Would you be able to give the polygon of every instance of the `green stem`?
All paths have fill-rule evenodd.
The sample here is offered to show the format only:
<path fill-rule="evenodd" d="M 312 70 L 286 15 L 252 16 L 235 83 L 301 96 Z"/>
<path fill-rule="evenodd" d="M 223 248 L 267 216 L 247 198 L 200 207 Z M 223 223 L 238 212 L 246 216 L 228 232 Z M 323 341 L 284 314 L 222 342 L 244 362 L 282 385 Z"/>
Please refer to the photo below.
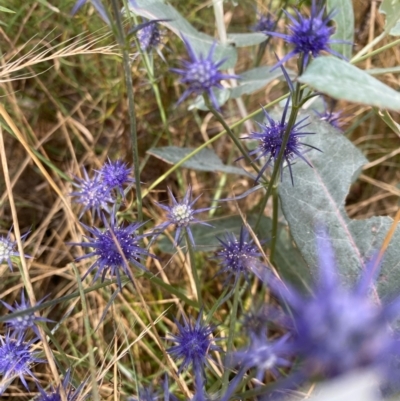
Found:
<path fill-rule="evenodd" d="M 227 343 L 226 355 L 230 355 L 233 347 L 233 342 L 237 317 L 237 312 L 240 295 L 240 289 L 242 280 L 241 275 L 237 281 L 234 291 L 234 295 L 232 308 L 230 312 L 230 316 L 229 333 Z M 229 369 L 225 369 L 224 372 L 223 377 L 222 394 L 224 394 L 228 387 L 229 373 L 230 373 Z"/>
<path fill-rule="evenodd" d="M 203 94 L 204 99 L 206 105 L 217 120 L 224 128 L 226 132 L 232 140 L 236 146 L 242 154 L 244 158 L 257 172 L 258 173 L 259 172 L 259 168 L 254 164 L 252 160 L 249 156 L 247 151 L 244 148 L 229 126 L 225 121 L 221 115 L 213 106 L 207 94 Z"/>
<path fill-rule="evenodd" d="M 202 306 L 201 285 L 200 280 L 196 266 L 196 264 L 194 250 L 193 246 L 191 242 L 188 234 L 186 230 L 185 234 L 185 238 L 188 250 L 189 258 L 194 281 L 195 281 L 196 290 L 197 294 L 197 298 L 199 306 L 200 307 Z"/>
<path fill-rule="evenodd" d="M 270 260 L 273 265 L 274 265 L 274 259 L 276 250 L 276 246 L 278 237 L 278 220 L 279 200 L 277 186 L 275 186 L 274 185 L 272 197 L 273 195 L 273 206 L 272 227 L 272 236 L 271 243 Z"/>
<path fill-rule="evenodd" d="M 142 202 L 142 198 L 140 182 L 140 164 L 139 160 L 137 136 L 134 96 L 133 85 L 129 55 L 127 47 L 120 12 L 117 0 L 112 0 L 111 2 L 115 16 L 116 26 L 116 36 L 122 51 L 125 82 L 127 91 L 128 101 L 128 111 L 130 122 L 130 129 L 132 145 L 134 170 L 136 185 L 136 195 L 137 205 L 138 221 L 143 221 Z M 139 229 L 143 232 L 143 226 Z"/>

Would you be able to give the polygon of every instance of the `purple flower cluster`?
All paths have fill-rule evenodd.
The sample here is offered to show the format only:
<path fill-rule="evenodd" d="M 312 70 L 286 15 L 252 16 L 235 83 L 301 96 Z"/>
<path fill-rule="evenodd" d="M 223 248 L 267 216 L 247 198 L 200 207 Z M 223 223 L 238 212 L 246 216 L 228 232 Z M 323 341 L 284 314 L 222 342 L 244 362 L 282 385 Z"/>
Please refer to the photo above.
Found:
<path fill-rule="evenodd" d="M 94 177 L 90 178 L 85 168 L 83 170 L 84 179 L 76 177 L 76 183 L 73 184 L 78 190 L 69 194 L 77 199 L 74 201 L 84 206 L 79 217 L 81 218 L 84 213 L 88 210 L 92 211 L 93 216 L 101 216 L 102 211 L 106 211 L 107 213 L 111 213 L 110 206 L 116 202 L 116 194 L 118 193 L 123 197 L 125 196 L 124 191 L 124 186 L 135 183 L 134 179 L 129 176 L 133 170 L 120 160 L 113 162 L 109 160 L 99 171 L 95 171 Z"/>

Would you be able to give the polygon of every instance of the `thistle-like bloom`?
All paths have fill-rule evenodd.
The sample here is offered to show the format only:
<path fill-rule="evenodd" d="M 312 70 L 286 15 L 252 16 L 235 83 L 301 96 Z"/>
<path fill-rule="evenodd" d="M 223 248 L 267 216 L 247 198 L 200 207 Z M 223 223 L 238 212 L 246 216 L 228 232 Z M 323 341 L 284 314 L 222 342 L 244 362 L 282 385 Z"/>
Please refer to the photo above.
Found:
<path fill-rule="evenodd" d="M 297 55 L 304 55 L 304 60 L 303 65 L 306 66 L 311 56 L 316 57 L 323 51 L 344 59 L 342 55 L 331 49 L 330 45 L 336 43 L 343 43 L 350 44 L 349 42 L 341 40 L 330 39 L 336 28 L 330 26 L 333 15 L 335 11 L 331 11 L 328 15 L 324 16 L 325 10 L 325 6 L 317 11 L 316 1 L 313 0 L 310 17 L 303 16 L 296 8 L 297 21 L 289 12 L 284 11 L 291 23 L 288 27 L 290 33 L 286 34 L 270 31 L 263 32 L 266 34 L 282 38 L 294 48 L 290 52 L 274 66 L 274 69 L 281 65 L 289 59 Z"/>
<path fill-rule="evenodd" d="M 313 291 L 313 296 L 307 297 L 273 277 L 267 280 L 269 287 L 290 309 L 290 315 L 293 320 L 293 338 L 292 349 L 295 355 L 300 356 L 303 361 L 303 375 L 310 378 L 321 377 L 334 377 L 360 368 L 382 368 L 385 374 L 388 370 L 392 359 L 400 357 L 399 337 L 390 326 L 390 322 L 400 317 L 400 298 L 389 304 L 378 303 L 371 299 L 370 290 L 378 273 L 374 259 L 366 266 L 358 282 L 353 288 L 347 288 L 340 283 L 340 278 L 335 263 L 334 252 L 325 232 L 321 232 L 317 243 L 319 255 L 319 280 Z"/>
<path fill-rule="evenodd" d="M 183 325 L 176 321 L 178 332 L 176 335 L 171 334 L 172 339 L 177 345 L 170 347 L 167 351 L 175 360 L 184 359 L 178 371 L 178 375 L 192 364 L 195 372 L 199 371 L 203 371 L 204 367 L 207 363 L 207 359 L 210 351 L 218 351 L 219 347 L 212 343 L 214 340 L 211 336 L 214 329 L 211 325 L 204 325 L 202 321 L 202 314 L 201 311 L 195 323 L 183 316 Z"/>
<path fill-rule="evenodd" d="M 66 395 L 68 401 L 76 401 L 80 395 L 81 392 L 86 382 L 87 381 L 83 381 L 75 390 L 70 382 L 71 371 L 68 370 L 64 379 L 62 383 L 62 386 Z M 39 391 L 41 395 L 34 401 L 61 401 L 60 388 L 58 387 L 54 389 L 54 388 L 49 392 L 47 392 L 39 386 L 38 387 Z"/>
<path fill-rule="evenodd" d="M 286 116 L 290 100 L 290 96 L 287 101 L 280 121 L 273 120 L 267 112 L 263 109 L 267 122 L 265 123 L 257 123 L 261 129 L 261 132 L 253 132 L 248 136 L 241 139 L 259 140 L 259 144 L 257 148 L 249 152 L 249 156 L 258 155 L 254 160 L 255 162 L 263 157 L 268 157 L 267 161 L 260 170 L 255 181 L 258 182 L 262 175 L 272 162 L 275 162 L 279 154 L 287 127 Z M 290 131 L 289 138 L 284 151 L 282 161 L 280 166 L 281 180 L 283 172 L 283 162 L 286 161 L 290 173 L 292 184 L 294 185 L 293 175 L 291 166 L 291 162 L 297 157 L 301 158 L 305 162 L 311 167 L 313 167 L 304 156 L 301 148 L 304 146 L 320 151 L 319 149 L 311 145 L 301 142 L 300 139 L 305 136 L 315 134 L 311 132 L 301 132 L 299 131 L 310 124 L 302 124 L 309 117 L 306 117 L 294 124 Z"/>
<path fill-rule="evenodd" d="M 28 375 L 32 377 L 36 380 L 31 370 L 32 364 L 37 363 L 45 362 L 44 360 L 37 358 L 37 353 L 31 351 L 31 346 L 34 341 L 24 342 L 22 336 L 15 338 L 10 335 L 8 332 L 5 337 L 0 337 L 0 375 L 2 375 L 5 381 L 15 376 L 19 377 L 25 388 L 29 390 L 29 388 L 24 376 Z"/>
<path fill-rule="evenodd" d="M 135 32 L 142 52 L 147 52 L 161 44 L 161 35 L 159 27 L 158 22 L 165 21 L 169 21 L 164 19 L 159 19 L 157 20 L 153 20 L 147 21 L 134 27 L 130 32 Z"/>
<path fill-rule="evenodd" d="M 129 176 L 132 172 L 132 168 L 129 168 L 126 163 L 121 160 L 112 161 L 108 160 L 100 170 L 99 173 L 102 182 L 110 191 L 116 188 L 123 197 L 124 195 L 124 186 L 135 182 L 135 180 Z"/>
<path fill-rule="evenodd" d="M 271 31 L 274 29 L 276 20 L 274 16 L 270 13 L 262 14 L 264 13 L 257 12 L 257 22 L 251 28 L 252 31 L 256 32 L 260 32 Z M 270 6 L 272 2 L 271 0 L 270 4 Z"/>
<path fill-rule="evenodd" d="M 221 273 L 226 272 L 231 276 L 235 276 L 235 284 L 241 273 L 243 273 L 247 279 L 248 277 L 249 270 L 248 266 L 251 261 L 261 256 L 261 255 L 250 236 L 246 228 L 242 226 L 238 240 L 233 233 L 227 233 L 223 240 L 217 237 L 218 241 L 223 245 L 223 249 L 217 252 L 216 256 L 221 262 L 221 268 L 218 274 Z"/>
<path fill-rule="evenodd" d="M 147 271 L 141 260 L 146 257 L 153 256 L 144 248 L 140 244 L 143 238 L 149 234 L 140 235 L 135 232 L 145 223 L 134 223 L 127 225 L 119 225 L 116 221 L 115 212 L 114 210 L 108 223 L 104 216 L 102 216 L 105 229 L 101 230 L 95 227 L 83 226 L 93 235 L 87 238 L 89 242 L 75 243 L 71 244 L 93 249 L 93 251 L 77 259 L 77 261 L 93 257 L 97 257 L 95 261 L 81 279 L 85 279 L 93 270 L 98 268 L 93 281 L 97 280 L 101 275 L 101 281 L 104 281 L 106 274 L 109 273 L 112 277 L 116 277 L 119 287 L 122 288 L 120 274 L 120 268 L 133 282 L 133 278 L 129 264 L 130 263 L 142 270 Z"/>
<path fill-rule="evenodd" d="M 325 121 L 335 128 L 341 130 L 341 128 L 343 124 L 341 120 L 342 116 L 342 112 L 341 111 L 335 112 L 326 108 L 325 108 L 324 112 L 319 112 L 315 110 L 313 111 L 317 114 L 321 121 Z"/>
<path fill-rule="evenodd" d="M 94 216 L 97 214 L 101 216 L 101 210 L 110 211 L 108 204 L 115 202 L 112 197 L 110 188 L 102 181 L 102 175 L 96 172 L 95 176 L 91 179 L 88 174 L 85 168 L 83 169 L 84 179 L 78 178 L 75 179 L 79 182 L 74 184 L 79 190 L 69 194 L 77 198 L 75 201 L 84 205 L 84 207 L 79 216 L 80 219 L 86 210 L 91 210 Z"/>
<path fill-rule="evenodd" d="M 269 341 L 266 335 L 256 335 L 252 334 L 251 339 L 250 346 L 242 350 L 235 352 L 232 357 L 234 363 L 240 365 L 246 369 L 255 368 L 257 369 L 256 379 L 260 381 L 267 370 L 276 377 L 279 376 L 279 368 L 285 367 L 289 367 L 291 364 L 287 358 L 288 352 L 287 342 L 290 335 L 286 335 L 275 341 Z"/>
<path fill-rule="evenodd" d="M 157 236 L 171 225 L 175 225 L 176 229 L 175 240 L 175 245 L 179 244 L 183 236 L 182 230 L 186 230 L 191 244 L 195 246 L 194 238 L 190 226 L 191 224 L 196 223 L 212 227 L 210 224 L 201 221 L 195 218 L 195 215 L 202 212 L 210 210 L 212 208 L 206 208 L 194 209 L 193 206 L 197 201 L 201 195 L 200 195 L 192 201 L 192 189 L 190 185 L 182 201 L 178 203 L 169 187 L 168 191 L 173 203 L 173 206 L 166 206 L 159 203 L 156 204 L 167 212 L 167 221 L 154 228 L 154 232 Z"/>
<path fill-rule="evenodd" d="M 21 316 L 15 317 L 5 321 L 5 323 L 12 332 L 14 336 L 18 336 L 22 334 L 25 334 L 28 329 L 32 329 L 39 338 L 40 334 L 36 325 L 36 322 L 52 322 L 52 320 L 42 317 L 34 316 L 36 315 L 32 312 L 25 314 Z M 12 306 L 5 302 L 0 300 L 4 307 L 6 307 L 9 311 L 14 312 L 18 312 L 26 310 L 31 308 L 30 301 L 25 299 L 24 290 L 21 293 L 21 301 L 19 305 L 16 301 L 13 306 Z M 38 305 L 45 299 L 42 299 L 35 304 Z"/>
<path fill-rule="evenodd" d="M 8 232 L 6 237 L 2 236 L 0 238 L 0 265 L 6 261 L 11 271 L 13 271 L 12 261 L 12 257 L 19 257 L 21 256 L 19 252 L 15 250 L 17 246 L 17 241 L 12 241 L 11 234 L 12 226 Z M 24 240 L 29 233 L 28 232 L 21 236 L 21 240 Z M 31 257 L 28 255 L 23 255 L 27 258 Z"/>
<path fill-rule="evenodd" d="M 221 80 L 234 79 L 240 78 L 236 75 L 222 74 L 219 69 L 227 59 L 224 59 L 218 62 L 213 62 L 213 57 L 216 45 L 214 41 L 206 58 L 202 53 L 198 56 L 190 43 L 183 35 L 182 38 L 185 44 L 190 57 L 190 61 L 182 61 L 183 69 L 170 69 L 182 76 L 180 80 L 181 83 L 188 86 L 184 93 L 178 101 L 178 105 L 191 94 L 201 95 L 205 94 L 210 98 L 214 108 L 218 110 L 219 108 L 218 102 L 213 91 L 213 88 L 217 88 L 222 89 Z"/>

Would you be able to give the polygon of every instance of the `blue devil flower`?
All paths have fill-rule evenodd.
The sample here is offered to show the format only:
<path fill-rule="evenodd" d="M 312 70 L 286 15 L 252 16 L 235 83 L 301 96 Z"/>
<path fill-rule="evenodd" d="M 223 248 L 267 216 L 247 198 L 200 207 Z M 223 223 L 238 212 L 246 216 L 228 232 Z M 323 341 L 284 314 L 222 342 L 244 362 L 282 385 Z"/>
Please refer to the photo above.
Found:
<path fill-rule="evenodd" d="M 167 212 L 167 221 L 154 228 L 154 232 L 158 235 L 171 225 L 175 225 L 176 229 L 175 240 L 175 245 L 179 244 L 182 238 L 182 230 L 186 230 L 192 245 L 195 246 L 194 238 L 190 226 L 191 224 L 196 223 L 212 227 L 210 224 L 201 221 L 195 218 L 195 215 L 202 212 L 210 210 L 212 208 L 206 208 L 194 209 L 193 206 L 197 201 L 201 195 L 191 201 L 192 195 L 192 189 L 190 185 L 182 201 L 178 202 L 175 198 L 169 187 L 168 191 L 173 203 L 173 206 L 166 206 L 159 203 L 156 204 Z"/>
<path fill-rule="evenodd" d="M 78 261 L 88 258 L 95 257 L 97 258 L 82 278 L 83 279 L 96 268 L 98 269 L 93 280 L 94 281 L 100 277 L 103 282 L 108 271 L 111 276 L 116 276 L 119 287 L 122 288 L 120 275 L 121 277 L 120 268 L 133 282 L 133 277 L 130 268 L 129 263 L 147 272 L 147 270 L 140 260 L 146 257 L 153 256 L 144 248 L 140 244 L 142 239 L 149 234 L 140 235 L 135 232 L 145 223 L 134 223 L 126 225 L 120 225 L 116 222 L 115 211 L 111 214 L 110 222 L 108 223 L 103 214 L 103 222 L 106 228 L 103 230 L 93 227 L 84 226 L 93 236 L 87 238 L 89 242 L 75 243 L 70 244 L 94 249 L 93 251 L 77 259 Z"/>
<path fill-rule="evenodd" d="M 274 66 L 274 69 L 281 65 L 289 59 L 300 54 L 304 55 L 304 61 L 303 65 L 306 66 L 311 56 L 316 57 L 323 51 L 344 59 L 342 55 L 331 49 L 330 45 L 336 43 L 343 43 L 350 44 L 349 42 L 330 38 L 336 29 L 330 25 L 334 11 L 331 11 L 328 15 L 324 16 L 325 10 L 324 6 L 318 11 L 315 0 L 313 0 L 312 4 L 310 17 L 303 16 L 296 8 L 297 21 L 289 12 L 284 11 L 292 24 L 288 26 L 290 33 L 285 34 L 269 31 L 263 33 L 282 38 L 287 42 L 293 46 L 292 50 Z"/>
<path fill-rule="evenodd" d="M 0 238 L 0 265 L 6 261 L 11 271 L 13 271 L 12 261 L 12 257 L 19 257 L 21 256 L 19 252 L 15 250 L 17 246 L 17 241 L 11 241 L 11 234 L 12 226 L 8 232 L 6 237 L 2 236 Z M 28 232 L 21 236 L 21 240 L 24 240 L 29 233 Z M 31 257 L 28 255 L 23 255 L 27 258 Z"/>
<path fill-rule="evenodd" d="M 180 373 L 192 364 L 195 372 L 198 371 L 202 371 L 209 357 L 209 352 L 215 350 L 219 350 L 219 347 L 213 344 L 214 339 L 211 337 L 214 328 L 212 326 L 202 323 L 202 315 L 201 311 L 195 323 L 183 316 L 183 325 L 176 321 L 178 332 L 176 335 L 171 334 L 172 338 L 171 340 L 178 344 L 166 350 L 176 359 L 184 359 L 179 369 L 178 373 Z"/>
<path fill-rule="evenodd" d="M 135 182 L 135 179 L 130 177 L 130 175 L 132 172 L 132 168 L 128 167 L 126 163 L 121 160 L 111 161 L 109 159 L 99 171 L 100 176 L 103 184 L 110 190 L 117 189 L 122 196 L 124 196 L 124 185 L 130 184 Z"/>
<path fill-rule="evenodd" d="M 311 296 L 302 295 L 292 288 L 273 277 L 267 279 L 268 284 L 274 294 L 284 302 L 290 310 L 290 316 L 293 320 L 293 341 L 291 345 L 294 355 L 298 355 L 302 361 L 302 372 L 305 377 L 334 377 L 357 369 L 370 367 L 381 368 L 386 374 L 392 359 L 400 356 L 399 335 L 390 327 L 390 323 L 400 315 L 400 297 L 391 303 L 378 303 L 372 299 L 370 290 L 378 273 L 374 259 L 366 266 L 355 286 L 351 288 L 346 287 L 340 283 L 340 278 L 335 263 L 334 253 L 330 242 L 325 232 L 321 231 L 318 235 L 319 271 L 319 279 Z"/>
<path fill-rule="evenodd" d="M 262 124 L 257 123 L 261 129 L 261 132 L 253 132 L 242 139 L 258 140 L 259 144 L 257 148 L 249 152 L 249 155 L 258 155 L 254 160 L 255 162 L 263 157 L 268 157 L 267 161 L 260 170 L 256 178 L 256 183 L 260 179 L 265 170 L 269 167 L 271 163 L 277 159 L 282 145 L 284 135 L 287 128 L 286 116 L 290 100 L 290 96 L 287 101 L 280 121 L 273 120 L 268 113 L 264 109 L 264 114 L 266 118 L 267 122 Z M 303 155 L 302 148 L 304 146 L 320 151 L 319 149 L 311 145 L 301 142 L 301 138 L 305 136 L 315 134 L 311 132 L 301 132 L 301 130 L 310 124 L 303 124 L 308 117 L 306 117 L 295 123 L 291 129 L 288 142 L 285 148 L 280 168 L 282 180 L 283 168 L 283 162 L 286 161 L 290 173 L 292 184 L 294 185 L 293 175 L 291 165 L 292 161 L 297 157 L 301 159 L 311 167 L 311 165 Z"/>
<path fill-rule="evenodd" d="M 62 386 L 66 395 L 68 401 L 76 401 L 80 395 L 81 392 L 86 382 L 87 381 L 83 381 L 75 390 L 70 382 L 71 377 L 71 372 L 72 371 L 68 370 L 62 383 Z M 40 394 L 40 396 L 34 400 L 37 401 L 61 401 L 60 388 L 58 387 L 54 389 L 54 388 L 49 392 L 47 392 L 39 386 L 38 387 Z"/>
<path fill-rule="evenodd" d="M 247 279 L 249 271 L 249 263 L 256 258 L 260 257 L 261 255 L 250 236 L 246 228 L 242 226 L 241 229 L 239 239 L 236 238 L 234 234 L 230 233 L 226 234 L 223 240 L 217 237 L 218 241 L 223 245 L 223 249 L 217 252 L 216 258 L 220 260 L 222 265 L 219 273 L 227 272 L 230 276 L 235 275 L 235 283 L 242 272 Z"/>
<path fill-rule="evenodd" d="M 83 168 L 84 179 L 76 177 L 77 183 L 72 184 L 79 190 L 70 193 L 70 196 L 77 197 L 76 202 L 84 205 L 83 209 L 80 214 L 79 219 L 87 210 L 91 210 L 94 216 L 97 214 L 100 216 L 102 210 L 109 212 L 109 203 L 114 203 L 114 200 L 111 195 L 111 189 L 103 182 L 101 173 L 96 172 L 95 176 L 91 180 L 85 168 Z"/>
<path fill-rule="evenodd" d="M 28 375 L 36 380 L 31 370 L 32 365 L 36 363 L 45 362 L 44 360 L 37 358 L 37 353 L 31 350 L 31 345 L 33 344 L 33 340 L 29 342 L 24 342 L 22 334 L 15 338 L 8 333 L 7 333 L 4 338 L 0 336 L 0 375 L 2 375 L 5 381 L 15 376 L 18 376 L 25 387 L 29 392 L 29 388 L 25 378 Z"/>
<path fill-rule="evenodd" d="M 216 41 L 211 47 L 206 58 L 202 54 L 198 56 L 190 43 L 186 38 L 182 36 L 191 60 L 189 61 L 182 61 L 183 69 L 170 69 L 182 76 L 180 80 L 181 83 L 188 86 L 178 102 L 178 105 L 191 94 L 202 95 L 200 94 L 206 93 L 209 97 L 213 105 L 216 109 L 220 109 L 218 103 L 213 91 L 213 88 L 218 88 L 222 89 L 221 80 L 234 79 L 238 79 L 239 77 L 235 75 L 223 74 L 219 70 L 226 60 L 224 59 L 218 62 L 213 62 L 213 57 L 216 45 Z"/>
<path fill-rule="evenodd" d="M 52 322 L 52 320 L 42 317 L 34 316 L 36 315 L 32 312 L 17 317 L 11 318 L 5 321 L 5 323 L 12 331 L 14 336 L 18 336 L 21 334 L 25 334 L 28 329 L 32 329 L 39 338 L 40 334 L 36 325 L 36 322 Z M 19 312 L 31 308 L 30 301 L 25 299 L 24 290 L 21 293 L 21 301 L 19 304 L 15 301 L 14 307 L 5 302 L 0 300 L 0 301 L 9 311 L 14 312 Z M 35 304 L 38 305 L 43 302 L 44 298 Z"/>

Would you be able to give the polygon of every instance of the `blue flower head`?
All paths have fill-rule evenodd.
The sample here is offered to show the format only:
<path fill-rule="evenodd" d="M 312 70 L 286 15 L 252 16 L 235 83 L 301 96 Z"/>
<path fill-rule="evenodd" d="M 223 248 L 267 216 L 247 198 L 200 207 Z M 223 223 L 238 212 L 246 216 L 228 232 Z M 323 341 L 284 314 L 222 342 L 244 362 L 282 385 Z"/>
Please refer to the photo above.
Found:
<path fill-rule="evenodd" d="M 257 22 L 251 28 L 252 31 L 256 32 L 260 32 L 271 31 L 273 30 L 275 26 L 276 20 L 272 13 L 261 13 L 257 11 L 256 10 L 257 16 Z M 270 5 L 270 7 L 272 2 L 271 0 Z"/>
<path fill-rule="evenodd" d="M 202 314 L 201 311 L 195 323 L 183 316 L 183 325 L 176 321 L 176 323 L 179 332 L 175 335 L 170 334 L 173 338 L 169 340 L 174 341 L 177 345 L 170 347 L 167 351 L 175 360 L 184 359 L 178 371 L 180 373 L 192 364 L 195 372 L 203 370 L 209 356 L 209 352 L 215 350 L 219 350 L 219 347 L 213 344 L 213 339 L 211 336 L 213 332 L 213 326 L 203 324 L 202 319 Z"/>
<path fill-rule="evenodd" d="M 261 132 L 252 132 L 248 136 L 241 139 L 259 140 L 259 144 L 257 148 L 249 152 L 249 156 L 256 155 L 255 161 L 267 156 L 267 161 L 260 170 L 255 181 L 258 182 L 262 175 L 272 162 L 277 159 L 279 154 L 287 127 L 286 116 L 290 100 L 290 96 L 286 103 L 281 120 L 277 121 L 271 118 L 269 114 L 263 109 L 266 120 L 266 123 L 257 123 L 261 129 Z M 301 142 L 301 138 L 315 133 L 299 131 L 310 124 L 303 124 L 308 117 L 305 117 L 295 124 L 291 129 L 288 142 L 285 148 L 280 168 L 282 180 L 283 168 L 283 162 L 286 161 L 290 173 L 292 184 L 294 185 L 293 175 L 291 165 L 292 161 L 297 157 L 301 159 L 311 167 L 311 165 L 303 155 L 302 148 L 304 146 L 321 151 L 311 145 Z"/>
<path fill-rule="evenodd" d="M 12 264 L 13 262 L 12 257 L 20 258 L 20 253 L 15 250 L 17 246 L 17 241 L 13 241 L 11 238 L 11 234 L 12 226 L 8 232 L 6 237 L 2 236 L 0 238 L 0 265 L 6 261 L 11 271 L 13 271 L 13 268 Z M 24 240 L 29 233 L 28 232 L 21 236 L 21 240 Z M 23 255 L 27 258 L 31 257 L 28 255 Z"/>
<path fill-rule="evenodd" d="M 269 35 L 280 37 L 293 46 L 292 50 L 274 66 L 274 69 L 281 65 L 289 59 L 298 55 L 304 55 L 304 60 L 303 65 L 306 66 L 311 56 L 316 57 L 324 51 L 344 59 L 342 55 L 331 49 L 330 45 L 334 43 L 343 43 L 350 44 L 349 42 L 341 40 L 330 39 L 336 28 L 330 26 L 335 11 L 331 11 L 328 15 L 324 16 L 325 10 L 325 6 L 318 10 L 315 0 L 312 1 L 311 14 L 309 17 L 303 15 L 295 8 L 297 19 L 292 16 L 288 12 L 284 11 L 291 23 L 288 27 L 289 33 L 285 34 L 269 31 L 263 32 Z"/>
<path fill-rule="evenodd" d="M 324 104 L 325 108 L 323 112 L 318 112 L 317 110 L 313 110 L 317 115 L 321 121 L 325 121 L 335 128 L 339 130 L 341 130 L 342 125 L 343 127 L 343 123 L 341 120 L 342 116 L 342 112 L 341 111 L 335 112 L 333 112 L 333 107 L 328 107 L 324 101 Z"/>
<path fill-rule="evenodd" d="M 99 174 L 101 178 L 101 182 L 111 191 L 115 188 L 124 197 L 124 186 L 135 182 L 136 181 L 132 178 L 130 176 L 132 172 L 132 168 L 128 167 L 126 163 L 121 160 L 112 161 L 108 160 L 100 170 Z"/>
<path fill-rule="evenodd" d="M 400 356 L 399 339 L 390 326 L 390 322 L 399 317 L 400 298 L 389 304 L 379 304 L 370 298 L 370 290 L 378 271 L 373 260 L 366 266 L 358 282 L 352 289 L 341 285 L 331 244 L 325 232 L 320 232 L 317 244 L 319 255 L 319 280 L 315 286 L 313 296 L 307 297 L 300 294 L 295 290 L 273 277 L 267 280 L 272 292 L 289 307 L 293 321 L 293 340 L 292 347 L 294 354 L 302 358 L 303 376 L 312 378 L 319 377 L 334 377 L 360 368 L 380 368 L 387 370 L 392 359 Z"/>
<path fill-rule="evenodd" d="M 139 43 L 140 49 L 144 52 L 148 52 L 152 49 L 157 47 L 161 42 L 161 35 L 159 27 L 158 22 L 167 20 L 150 20 L 143 23 L 135 27 L 133 31 L 136 32 L 137 39 Z"/>
<path fill-rule="evenodd" d="M 183 69 L 172 69 L 170 70 L 181 75 L 180 83 L 187 85 L 187 88 L 177 103 L 179 104 L 191 94 L 199 95 L 206 94 L 209 96 L 213 105 L 216 109 L 220 108 L 212 88 L 217 88 L 222 89 L 221 80 L 232 79 L 238 79 L 239 77 L 235 75 L 222 74 L 218 69 L 225 63 L 226 59 L 216 62 L 213 61 L 213 57 L 216 45 L 215 41 L 209 51 L 207 58 L 202 54 L 198 56 L 190 43 L 183 35 L 182 38 L 185 44 L 190 57 L 190 61 L 182 61 Z"/>
<path fill-rule="evenodd" d="M 130 263 L 142 270 L 147 271 L 141 260 L 146 257 L 153 256 L 139 243 L 149 234 L 140 235 L 135 232 L 145 223 L 134 223 L 126 225 L 119 225 L 116 221 L 115 211 L 114 210 L 108 223 L 103 214 L 103 222 L 106 228 L 102 230 L 94 227 L 83 226 L 93 235 L 87 238 L 89 242 L 75 243 L 71 244 L 93 249 L 93 251 L 76 259 L 79 261 L 87 258 L 96 257 L 95 261 L 81 279 L 85 279 L 93 270 L 98 268 L 93 281 L 97 280 L 101 276 L 103 282 L 108 271 L 112 277 L 116 277 L 119 287 L 122 288 L 120 275 L 121 277 L 120 268 L 133 282 L 133 278 L 129 264 Z"/>
<path fill-rule="evenodd" d="M 287 342 L 290 335 L 286 335 L 277 340 L 273 341 L 268 340 L 267 336 L 259 334 L 260 335 L 251 334 L 251 342 L 249 346 L 243 350 L 235 352 L 231 357 L 233 362 L 242 366 L 247 369 L 256 368 L 257 372 L 256 378 L 260 381 L 267 370 L 275 376 L 279 376 L 279 368 L 285 367 L 289 367 L 291 364 L 287 358 L 288 354 Z"/>
<path fill-rule="evenodd" d="M 192 189 L 190 185 L 182 201 L 178 202 L 175 198 L 169 187 L 168 191 L 173 203 L 173 206 L 166 206 L 159 203 L 156 204 L 167 212 L 167 221 L 154 228 L 154 232 L 158 235 L 171 225 L 175 225 L 176 229 L 175 240 L 175 245 L 179 244 L 182 238 L 182 230 L 186 230 L 192 245 L 195 246 L 194 238 L 190 226 L 192 223 L 197 223 L 211 227 L 211 225 L 195 218 L 195 215 L 202 212 L 210 210 L 212 208 L 206 208 L 194 209 L 193 207 L 201 195 L 191 201 L 192 195 Z"/>
<path fill-rule="evenodd" d="M 93 179 L 90 178 L 85 168 L 83 168 L 84 179 L 76 177 L 76 181 L 73 185 L 77 187 L 78 191 L 70 193 L 70 195 L 77 198 L 74 202 L 80 203 L 84 206 L 79 216 L 80 219 L 87 210 L 90 210 L 95 217 L 97 213 L 100 217 L 102 209 L 109 212 L 109 203 L 114 203 L 110 188 L 103 182 L 101 173 L 96 172 Z"/>
<path fill-rule="evenodd" d="M 5 380 L 9 379 L 15 376 L 19 377 L 25 388 L 29 390 L 29 388 L 25 378 L 28 375 L 36 380 L 31 370 L 32 365 L 36 363 L 46 362 L 45 361 L 37 357 L 37 353 L 32 351 L 31 348 L 33 341 L 28 342 L 24 342 L 21 335 L 16 338 L 7 333 L 4 338 L 0 336 L 0 374 L 3 378 Z"/>
<path fill-rule="evenodd" d="M 222 273 L 227 272 L 231 276 L 235 276 L 235 283 L 242 272 L 247 279 L 249 271 L 249 263 L 256 258 L 260 257 L 261 255 L 250 236 L 246 228 L 242 226 L 238 240 L 233 233 L 227 233 L 223 240 L 217 237 L 218 240 L 223 246 L 222 250 L 218 251 L 215 257 L 221 261 L 221 270 L 217 273 Z"/>
<path fill-rule="evenodd" d="M 62 386 L 66 395 L 68 401 L 76 401 L 80 395 L 81 392 L 86 382 L 87 381 L 83 381 L 76 389 L 72 386 L 70 382 L 71 376 L 71 372 L 72 371 L 68 370 L 64 379 L 62 383 Z M 40 394 L 40 396 L 34 400 L 37 401 L 61 401 L 60 388 L 53 388 L 49 393 L 39 386 L 38 387 Z"/>
<path fill-rule="evenodd" d="M 36 322 L 52 322 L 52 320 L 42 317 L 34 316 L 36 315 L 32 312 L 17 317 L 11 318 L 5 321 L 5 323 L 12 331 L 14 336 L 18 336 L 21 334 L 26 334 L 26 331 L 29 329 L 33 330 L 38 337 L 41 337 L 39 331 L 36 325 Z M 24 290 L 21 293 L 21 301 L 19 304 L 15 301 L 14 307 L 5 302 L 0 300 L 4 307 L 6 307 L 9 311 L 14 312 L 19 312 L 31 308 L 30 301 L 25 299 Z M 35 304 L 38 305 L 45 299 L 42 299 Z"/>

